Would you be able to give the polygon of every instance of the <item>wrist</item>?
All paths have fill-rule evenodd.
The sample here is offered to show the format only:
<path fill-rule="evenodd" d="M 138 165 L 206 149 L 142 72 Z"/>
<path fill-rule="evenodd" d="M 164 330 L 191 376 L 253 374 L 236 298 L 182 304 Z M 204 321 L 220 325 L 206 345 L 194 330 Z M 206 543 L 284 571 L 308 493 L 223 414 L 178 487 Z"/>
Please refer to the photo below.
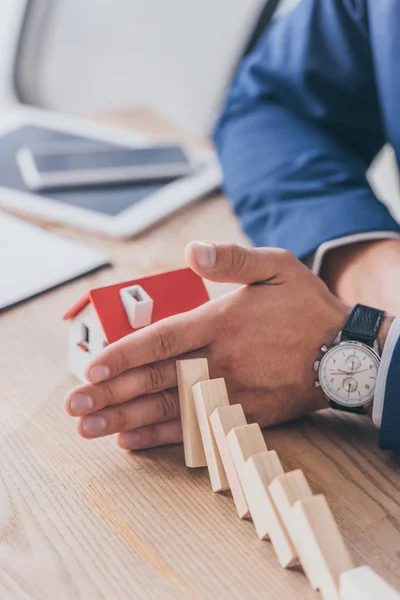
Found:
<path fill-rule="evenodd" d="M 398 314 L 400 310 L 400 281 L 397 276 L 400 266 L 400 239 L 385 239 L 351 244 L 330 250 L 325 256 L 321 271 L 321 276 L 331 291 L 344 302 L 349 305 L 360 303 L 382 309 L 391 314 Z"/>

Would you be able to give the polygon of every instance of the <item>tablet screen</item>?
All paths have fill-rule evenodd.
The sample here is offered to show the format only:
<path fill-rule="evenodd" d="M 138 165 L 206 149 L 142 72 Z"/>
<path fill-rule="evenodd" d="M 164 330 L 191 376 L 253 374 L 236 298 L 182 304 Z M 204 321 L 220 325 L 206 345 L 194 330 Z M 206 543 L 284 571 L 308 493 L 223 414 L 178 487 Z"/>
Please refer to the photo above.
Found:
<path fill-rule="evenodd" d="M 49 200 L 78 207 L 113 216 L 117 215 L 132 206 L 144 200 L 166 185 L 165 181 L 161 183 L 131 183 L 89 188 L 79 188 L 42 192 L 39 194 Z M 116 148 L 119 146 L 90 139 L 32 125 L 25 125 L 0 137 L 0 186 L 18 191 L 31 193 L 22 179 L 15 157 L 18 150 L 24 146 L 35 146 L 41 144 L 57 142 L 73 142 L 75 146 L 81 143 L 85 148 L 90 141 L 90 145 L 102 149 Z"/>

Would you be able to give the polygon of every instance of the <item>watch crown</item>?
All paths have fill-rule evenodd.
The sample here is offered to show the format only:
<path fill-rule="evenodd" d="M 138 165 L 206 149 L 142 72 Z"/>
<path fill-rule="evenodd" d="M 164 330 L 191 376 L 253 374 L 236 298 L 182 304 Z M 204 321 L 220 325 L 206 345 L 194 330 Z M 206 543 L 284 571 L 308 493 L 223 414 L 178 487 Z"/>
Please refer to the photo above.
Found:
<path fill-rule="evenodd" d="M 326 353 L 328 351 L 328 347 L 325 345 L 324 345 L 320 348 L 321 352 Z"/>
<path fill-rule="evenodd" d="M 313 370 L 317 372 L 319 370 L 320 362 L 319 360 L 318 360 L 314 362 L 313 366 Z"/>
<path fill-rule="evenodd" d="M 314 384 L 315 387 L 318 388 L 320 387 L 320 383 L 319 381 L 315 381 Z"/>

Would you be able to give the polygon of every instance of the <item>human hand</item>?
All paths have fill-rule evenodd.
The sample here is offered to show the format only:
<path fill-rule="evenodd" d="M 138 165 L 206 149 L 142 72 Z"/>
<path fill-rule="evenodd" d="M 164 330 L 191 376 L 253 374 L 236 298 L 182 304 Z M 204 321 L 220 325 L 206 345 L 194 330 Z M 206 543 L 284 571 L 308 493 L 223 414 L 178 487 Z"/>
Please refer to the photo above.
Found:
<path fill-rule="evenodd" d="M 327 284 L 330 290 L 345 303 L 351 306 L 360 303 L 384 310 L 388 313 L 394 315 L 400 314 L 400 239 L 390 239 L 356 243 L 330 250 L 324 259 L 321 273 L 321 277 Z"/>
<path fill-rule="evenodd" d="M 209 362 L 211 377 L 225 377 L 231 403 L 241 403 L 249 420 L 264 426 L 292 419 L 327 405 L 322 392 L 314 387 L 313 363 L 321 346 L 332 341 L 346 321 L 349 309 L 329 291 L 325 284 L 289 252 L 278 249 L 254 249 L 192 242 L 186 249 L 187 262 L 191 268 L 206 279 L 219 282 L 241 283 L 245 286 L 189 312 L 169 318 L 137 331 L 106 348 L 88 367 L 86 375 L 89 382 L 70 393 L 66 401 L 66 410 L 70 415 L 79 417 L 78 430 L 83 437 L 92 438 L 118 433 L 118 444 L 127 450 L 180 442 L 182 437 L 175 365 L 176 358 L 206 357 Z"/>

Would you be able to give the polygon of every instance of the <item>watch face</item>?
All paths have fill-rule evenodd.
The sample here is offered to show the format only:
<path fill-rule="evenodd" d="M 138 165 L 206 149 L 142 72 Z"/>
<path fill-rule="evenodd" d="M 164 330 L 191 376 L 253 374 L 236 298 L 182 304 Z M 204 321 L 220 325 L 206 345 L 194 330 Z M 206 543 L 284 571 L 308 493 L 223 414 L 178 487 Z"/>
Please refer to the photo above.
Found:
<path fill-rule="evenodd" d="M 374 395 L 379 364 L 380 360 L 378 355 L 370 348 L 358 342 L 343 342 L 328 351 L 321 361 L 319 368 L 319 380 L 324 393 L 331 399 L 344 406 L 355 407 L 362 406 L 372 400 Z"/>

